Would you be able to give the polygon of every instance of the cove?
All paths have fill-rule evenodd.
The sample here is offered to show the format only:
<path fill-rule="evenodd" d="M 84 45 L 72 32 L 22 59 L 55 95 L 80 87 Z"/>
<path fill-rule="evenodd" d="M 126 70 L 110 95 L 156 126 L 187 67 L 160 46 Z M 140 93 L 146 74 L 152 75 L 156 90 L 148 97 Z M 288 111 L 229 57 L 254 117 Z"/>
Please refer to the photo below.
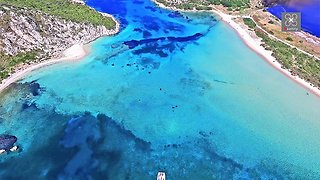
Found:
<path fill-rule="evenodd" d="M 155 179 L 158 170 L 166 171 L 168 179 L 296 179 L 319 179 L 320 167 L 320 130 L 320 99 L 307 91 L 270 66 L 254 52 L 247 47 L 232 29 L 211 14 L 203 13 L 186 13 L 174 12 L 159 8 L 148 0 L 87 0 L 86 4 L 100 11 L 112 14 L 121 22 L 121 33 L 112 37 L 102 37 L 92 43 L 91 54 L 79 62 L 58 64 L 35 71 L 22 80 L 12 85 L 0 96 L 0 132 L 15 135 L 18 139 L 17 144 L 23 149 L 18 153 L 12 153 L 0 157 L 0 175 L 2 179 L 27 177 L 31 179 Z"/>

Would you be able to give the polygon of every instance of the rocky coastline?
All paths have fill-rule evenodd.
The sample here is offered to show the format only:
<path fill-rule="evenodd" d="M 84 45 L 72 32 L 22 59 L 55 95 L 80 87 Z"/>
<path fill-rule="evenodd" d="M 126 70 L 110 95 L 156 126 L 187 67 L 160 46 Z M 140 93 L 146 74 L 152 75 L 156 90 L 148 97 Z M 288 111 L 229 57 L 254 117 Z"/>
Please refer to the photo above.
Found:
<path fill-rule="evenodd" d="M 111 29 L 103 25 L 95 25 L 92 23 L 77 22 L 65 19 L 36 10 L 8 5 L 0 5 L 0 74 L 1 76 L 0 81 L 2 85 L 15 74 L 38 64 L 55 59 L 65 57 L 64 51 L 75 45 L 83 44 L 87 44 L 103 36 L 109 36 L 117 34 L 120 30 L 120 23 L 111 15 L 104 13 L 97 12 L 113 20 L 115 24 Z M 86 7 L 85 4 L 77 1 L 76 3 Z M 21 61 L 21 56 L 26 59 L 22 60 Z"/>
<path fill-rule="evenodd" d="M 37 60 L 59 57 L 63 51 L 75 44 L 86 44 L 102 36 L 108 36 L 116 34 L 119 30 L 120 26 L 116 20 L 116 27 L 113 29 L 108 29 L 103 26 L 93 26 L 95 25 L 68 21 L 52 16 L 42 12 L 10 6 L 2 6 L 0 9 L 0 51 L 8 55 L 14 56 L 20 53 L 31 51 L 37 51 L 38 52 Z"/>

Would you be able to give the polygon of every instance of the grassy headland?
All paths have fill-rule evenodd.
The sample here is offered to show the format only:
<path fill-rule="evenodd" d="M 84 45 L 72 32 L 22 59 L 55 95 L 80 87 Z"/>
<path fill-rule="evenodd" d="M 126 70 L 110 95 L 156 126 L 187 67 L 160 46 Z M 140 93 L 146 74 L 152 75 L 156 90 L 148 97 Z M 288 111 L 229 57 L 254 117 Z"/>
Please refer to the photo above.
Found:
<path fill-rule="evenodd" d="M 111 17 L 106 17 L 92 9 L 87 6 L 82 5 L 74 3 L 68 0 L 0 0 L 0 4 L 1 6 L 5 5 L 9 5 L 21 8 L 28 8 L 33 10 L 37 10 L 66 20 L 70 20 L 75 22 L 86 23 L 90 23 L 94 25 L 104 25 L 107 29 L 111 29 L 115 27 L 115 23 Z"/>
<path fill-rule="evenodd" d="M 50 38 L 41 30 L 44 30 L 39 27 L 44 27 L 46 26 L 43 20 L 44 14 L 55 17 L 60 20 L 64 20 L 69 21 L 76 23 L 84 23 L 84 26 L 88 25 L 97 26 L 104 26 L 108 29 L 113 29 L 116 27 L 116 23 L 111 17 L 105 16 L 91 8 L 87 6 L 76 3 L 69 0 L 0 0 L 0 10 L 4 12 L 9 11 L 13 12 L 17 16 L 21 15 L 29 18 L 35 23 L 38 29 L 35 31 L 39 31 L 42 37 L 42 38 L 46 39 Z M 38 50 L 32 49 L 26 50 L 16 53 L 13 55 L 7 55 L 3 49 L 1 49 L 5 45 L 0 42 L 0 82 L 14 72 L 19 65 L 32 63 L 38 59 L 43 53 L 40 46 Z M 8 13 L 4 13 L 0 19 L 0 29 L 10 32 L 13 29 L 10 27 L 11 17 Z M 23 14 L 16 14 L 22 12 L 21 9 L 24 9 L 28 11 L 31 10 L 38 13 L 34 13 L 31 15 L 27 13 Z M 19 28 L 20 25 L 14 26 L 21 31 L 25 29 L 20 30 Z M 16 7 L 17 11 L 13 9 Z M 63 24 L 63 21 L 59 22 Z M 4 39 L 6 39 L 4 35 Z M 21 44 L 21 40 L 19 43 Z"/>

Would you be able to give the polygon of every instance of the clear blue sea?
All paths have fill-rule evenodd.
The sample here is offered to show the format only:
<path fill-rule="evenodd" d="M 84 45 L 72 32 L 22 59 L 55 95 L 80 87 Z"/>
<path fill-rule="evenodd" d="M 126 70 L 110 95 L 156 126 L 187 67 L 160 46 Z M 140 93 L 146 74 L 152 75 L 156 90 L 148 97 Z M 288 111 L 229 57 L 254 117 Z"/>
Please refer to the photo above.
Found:
<path fill-rule="evenodd" d="M 303 30 L 312 34 L 318 37 L 320 37 L 320 0 L 303 0 L 308 3 L 303 5 L 299 5 L 295 6 L 294 5 L 278 4 L 272 7 L 268 8 L 268 11 L 280 19 L 281 19 L 281 13 L 284 12 L 301 12 L 301 22 L 302 28 Z"/>
<path fill-rule="evenodd" d="M 168 179 L 320 179 L 320 99 L 274 69 L 259 56 L 247 47 L 232 29 L 213 15 L 205 14 L 178 13 L 158 8 L 148 0 L 90 0 L 86 3 L 97 10 L 113 14 L 122 24 L 121 33 L 112 37 L 103 37 L 92 43 L 91 54 L 80 61 L 54 65 L 33 72 L 1 94 L 0 105 L 0 132 L 17 136 L 21 152 L 0 156 L 0 179 L 155 179 L 158 170 L 166 171 Z"/>

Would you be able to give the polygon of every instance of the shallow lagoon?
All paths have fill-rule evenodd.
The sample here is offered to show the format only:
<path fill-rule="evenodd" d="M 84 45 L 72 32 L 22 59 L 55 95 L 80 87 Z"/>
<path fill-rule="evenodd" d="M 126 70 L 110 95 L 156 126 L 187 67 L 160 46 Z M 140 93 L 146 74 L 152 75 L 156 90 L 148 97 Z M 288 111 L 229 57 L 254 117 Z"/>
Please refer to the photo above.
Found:
<path fill-rule="evenodd" d="M 137 1 L 124 0 L 114 2 L 110 0 L 97 1 L 91 0 L 86 3 L 100 11 L 111 13 L 122 21 L 122 32 L 116 36 L 100 38 L 92 44 L 92 53 L 79 63 L 67 63 L 45 68 L 33 73 L 3 93 L 0 105 L 0 131 L 18 136 L 18 143 L 22 149 L 20 153 L 1 156 L 0 173 L 1 178 L 55 178 L 66 179 L 70 178 L 85 179 L 154 179 L 158 170 L 165 170 L 169 179 L 251 179 L 319 177 L 320 168 L 320 130 L 320 99 L 307 91 L 271 67 L 256 54 L 248 49 L 232 29 L 216 18 L 207 14 L 182 14 L 157 8 L 154 4 L 148 1 Z"/>

